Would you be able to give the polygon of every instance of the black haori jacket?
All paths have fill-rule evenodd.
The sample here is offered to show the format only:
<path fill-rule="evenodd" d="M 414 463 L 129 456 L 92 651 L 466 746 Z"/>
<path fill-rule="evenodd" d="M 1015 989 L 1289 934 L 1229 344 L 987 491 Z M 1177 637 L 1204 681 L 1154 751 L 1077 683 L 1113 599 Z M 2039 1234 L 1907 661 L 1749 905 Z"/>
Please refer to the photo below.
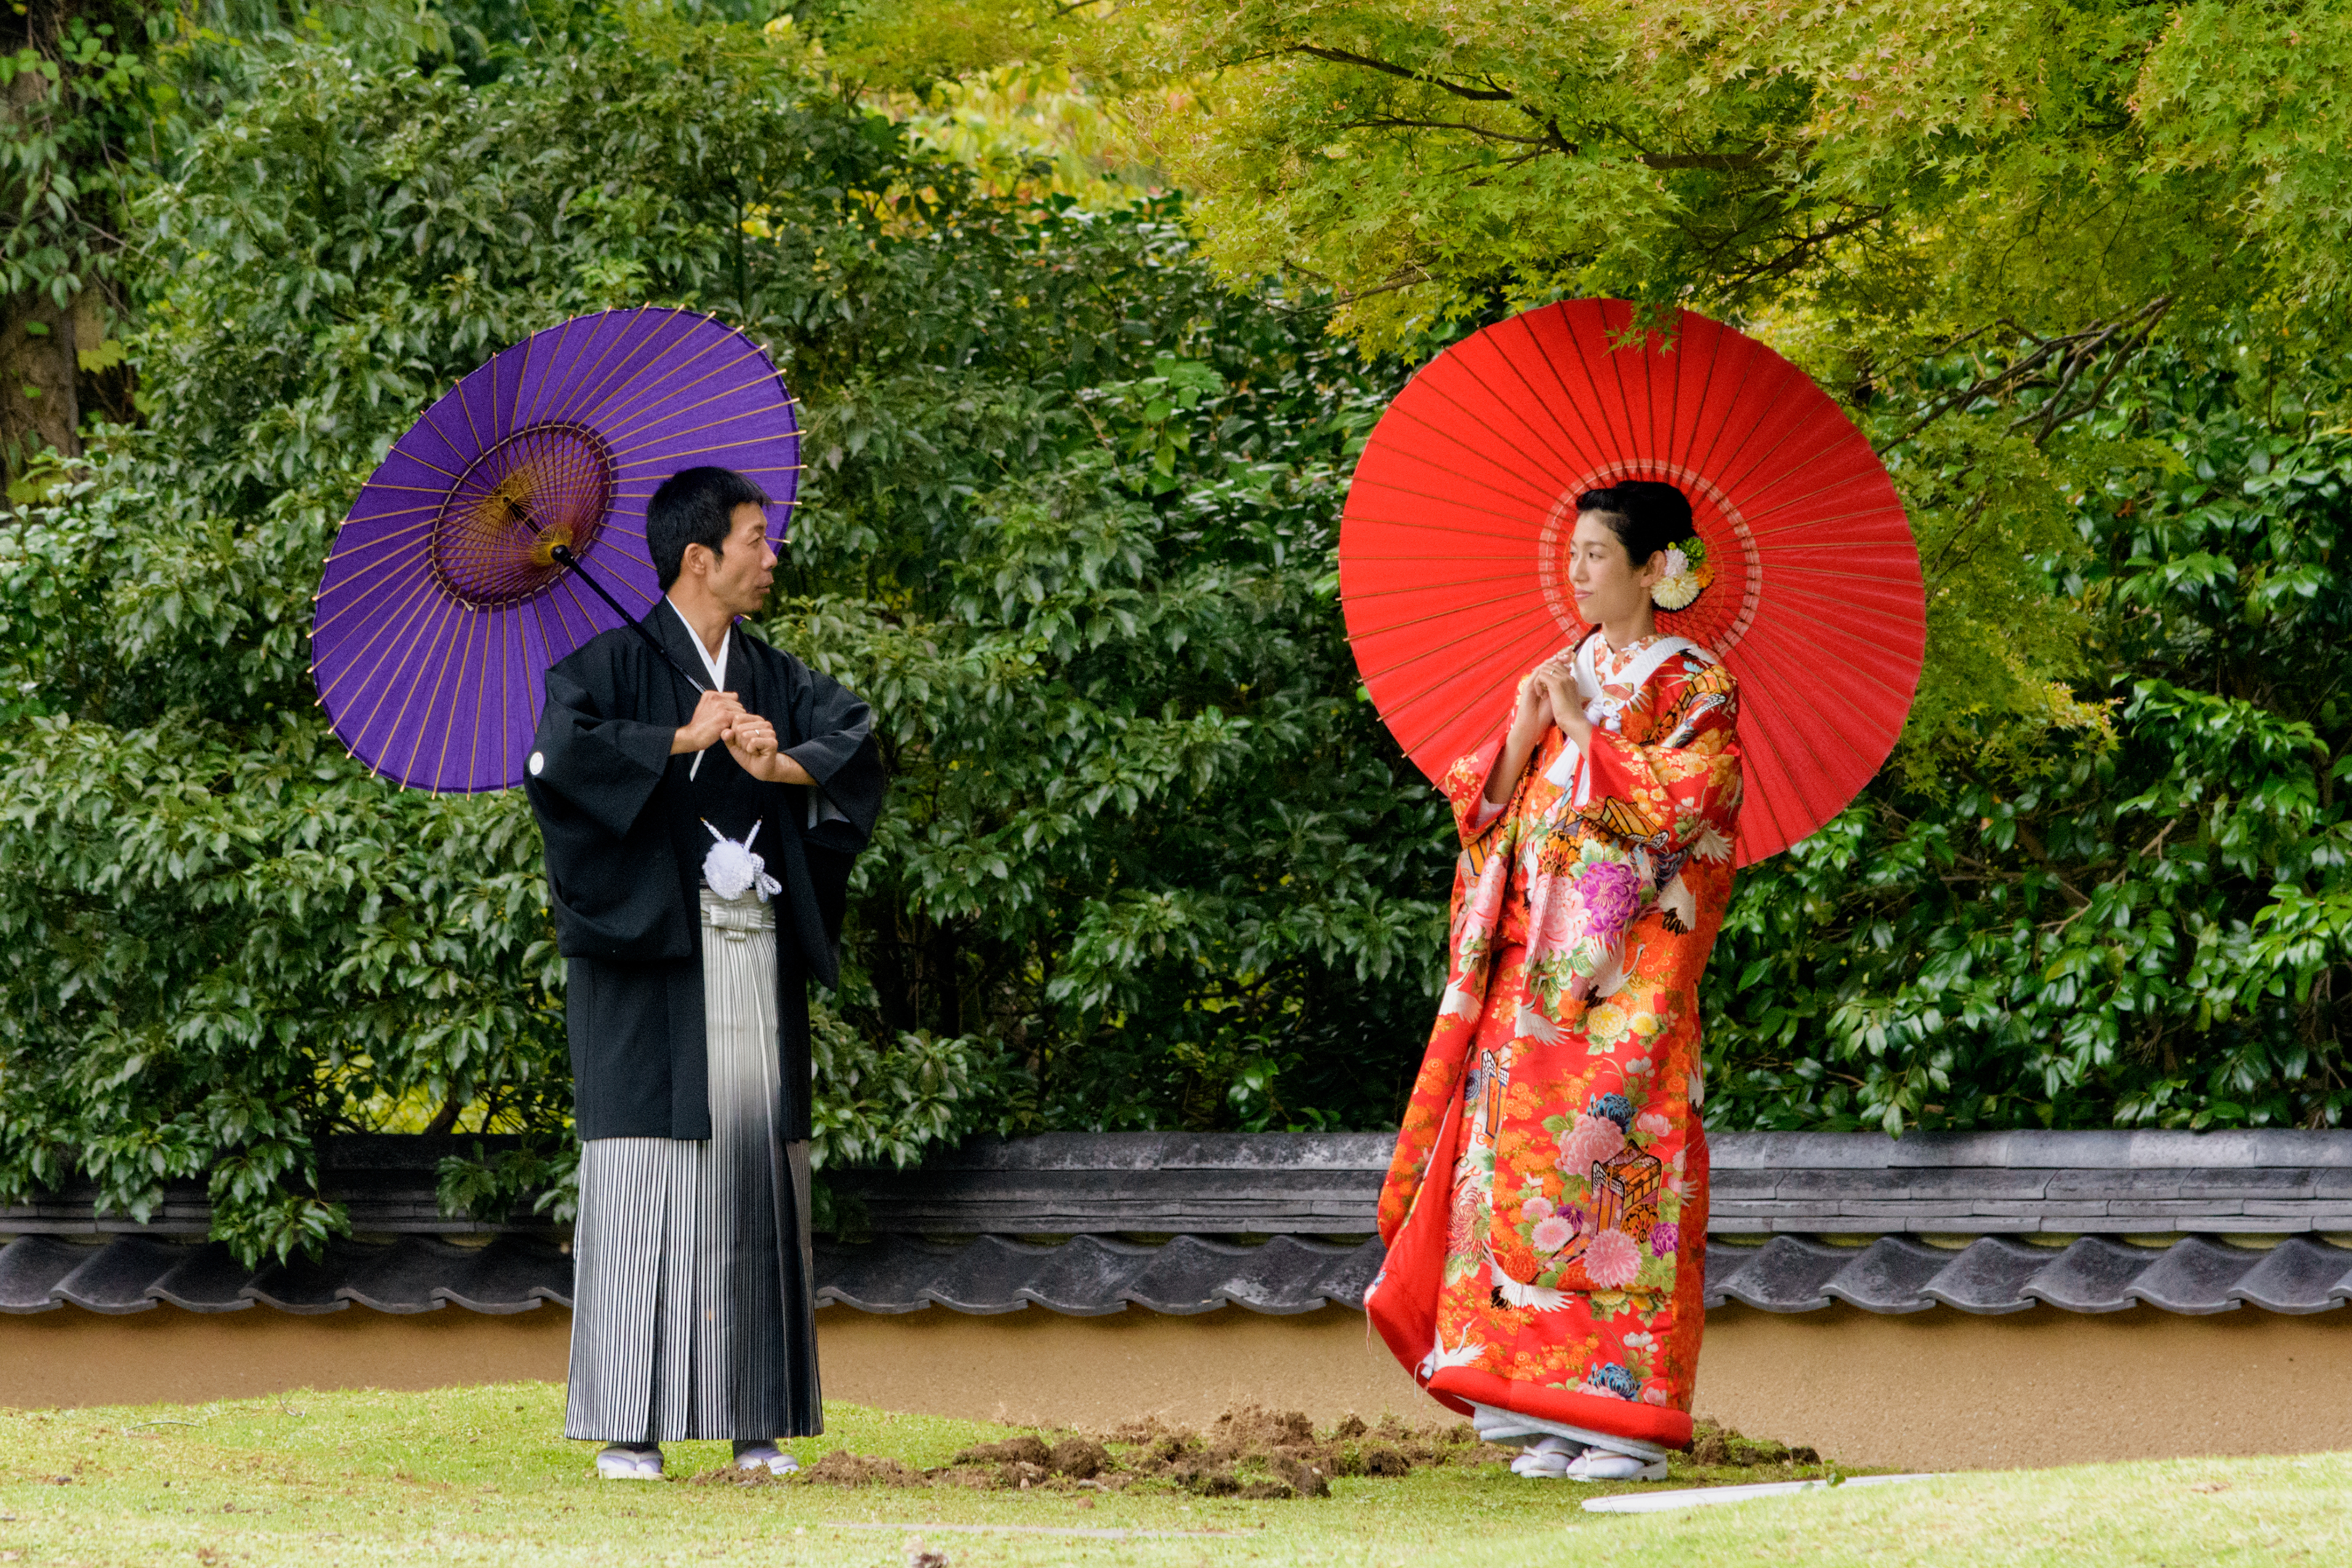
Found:
<path fill-rule="evenodd" d="M 525 786 L 542 834 L 560 952 L 568 959 L 567 1018 L 579 1137 L 645 1136 L 699 1141 L 710 1137 L 699 914 L 700 868 L 713 840 L 704 822 L 739 842 L 759 824 L 754 849 L 776 880 L 779 1042 L 787 1140 L 810 1136 L 809 977 L 835 985 L 848 872 L 878 818 L 885 782 L 867 705 L 844 687 L 735 626 L 725 677 L 745 707 L 773 723 L 780 744 L 822 787 L 762 784 L 743 772 L 721 743 L 700 754 L 669 754 L 674 733 L 689 720 L 698 696 L 628 628 L 606 630 L 551 669 Z M 681 667 L 707 683 L 704 663 L 681 616 L 664 602 L 643 622 Z"/>

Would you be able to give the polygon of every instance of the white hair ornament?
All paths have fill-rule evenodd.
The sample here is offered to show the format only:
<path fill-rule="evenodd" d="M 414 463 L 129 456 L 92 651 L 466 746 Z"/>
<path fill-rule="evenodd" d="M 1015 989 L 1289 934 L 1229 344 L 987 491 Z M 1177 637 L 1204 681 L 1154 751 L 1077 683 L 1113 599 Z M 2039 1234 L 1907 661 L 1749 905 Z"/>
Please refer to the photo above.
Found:
<path fill-rule="evenodd" d="M 1663 579 L 1651 589 L 1651 597 L 1657 607 L 1672 611 L 1688 608 L 1714 581 L 1714 571 L 1708 561 L 1706 544 L 1695 535 L 1664 551 L 1665 570 Z"/>

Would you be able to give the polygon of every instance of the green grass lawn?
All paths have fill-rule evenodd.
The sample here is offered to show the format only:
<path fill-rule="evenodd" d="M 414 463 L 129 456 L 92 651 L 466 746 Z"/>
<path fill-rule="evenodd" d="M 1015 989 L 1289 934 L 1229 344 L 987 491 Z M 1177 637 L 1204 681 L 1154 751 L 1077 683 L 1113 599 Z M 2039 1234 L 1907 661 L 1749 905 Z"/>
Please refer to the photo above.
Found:
<path fill-rule="evenodd" d="M 1968 1476 L 1876 1489 L 1819 1492 L 1653 1517 L 1592 1516 L 1577 1506 L 1593 1489 L 1517 1479 L 1498 1463 L 1416 1471 L 1406 1479 L 1340 1479 L 1327 1500 L 1248 1502 L 1143 1490 L 1128 1492 L 604 1483 L 593 1479 L 590 1446 L 562 1440 L 560 1385 L 509 1384 L 419 1394 L 330 1393 L 198 1405 L 0 1414 L 0 1563 L 36 1564 L 341 1564 L 806 1563 L 903 1565 L 924 1548 L 957 1565 L 1088 1563 L 1446 1568 L 1452 1564 L 2249 1564 L 2352 1563 L 2352 1456 L 2177 1461 Z M 930 1467 L 1011 1428 L 832 1405 L 827 1436 L 793 1446 L 804 1463 L 835 1447 Z M 672 1446 L 671 1472 L 684 1476 L 722 1462 L 724 1444 Z"/>

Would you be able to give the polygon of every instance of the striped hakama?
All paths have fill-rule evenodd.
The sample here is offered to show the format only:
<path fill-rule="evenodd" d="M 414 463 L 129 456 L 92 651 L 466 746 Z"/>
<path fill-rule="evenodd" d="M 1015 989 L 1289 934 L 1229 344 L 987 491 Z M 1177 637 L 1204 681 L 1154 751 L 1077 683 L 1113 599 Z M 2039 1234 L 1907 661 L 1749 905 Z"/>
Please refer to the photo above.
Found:
<path fill-rule="evenodd" d="M 700 891 L 710 1140 L 699 1142 L 643 1137 L 602 1138 L 583 1142 L 574 1246 L 575 1291 L 565 1436 L 634 1445 L 690 1439 L 765 1439 L 812 1435 L 823 1431 L 811 1289 L 808 1144 L 782 1142 L 776 988 L 776 924 L 773 908 L 750 896 L 724 901 L 707 888 Z"/>

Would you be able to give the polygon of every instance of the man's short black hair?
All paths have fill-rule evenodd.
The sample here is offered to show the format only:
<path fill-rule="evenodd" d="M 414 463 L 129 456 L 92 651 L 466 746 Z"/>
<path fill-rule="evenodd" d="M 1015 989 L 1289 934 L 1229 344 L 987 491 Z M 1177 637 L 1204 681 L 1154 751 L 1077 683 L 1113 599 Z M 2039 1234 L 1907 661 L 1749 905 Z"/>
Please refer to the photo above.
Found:
<path fill-rule="evenodd" d="M 771 500 L 756 484 L 731 469 L 709 466 L 687 468 L 673 475 L 657 488 L 646 507 L 646 531 L 650 558 L 660 587 L 666 592 L 678 577 L 688 545 L 700 542 L 722 559 L 724 542 L 730 531 L 735 510 L 743 504 L 768 507 Z"/>

